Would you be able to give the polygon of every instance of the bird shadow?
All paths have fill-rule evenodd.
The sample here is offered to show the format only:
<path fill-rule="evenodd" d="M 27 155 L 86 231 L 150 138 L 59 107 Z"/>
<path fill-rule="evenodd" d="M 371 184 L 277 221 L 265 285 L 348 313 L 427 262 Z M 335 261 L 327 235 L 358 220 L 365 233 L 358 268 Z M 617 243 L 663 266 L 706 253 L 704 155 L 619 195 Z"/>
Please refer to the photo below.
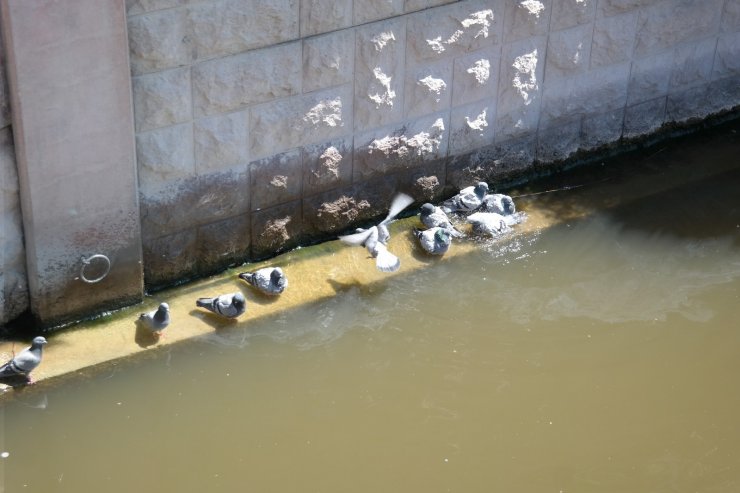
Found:
<path fill-rule="evenodd" d="M 32 380 L 25 376 L 19 375 L 15 376 L 0 377 L 0 384 L 6 385 L 12 388 L 16 391 L 20 390 L 32 384 Z"/>
<path fill-rule="evenodd" d="M 189 314 L 201 320 L 208 325 L 209 325 L 215 330 L 222 330 L 234 327 L 240 322 L 237 318 L 226 318 L 208 311 L 204 311 L 196 309 L 192 309 Z"/>
<path fill-rule="evenodd" d="M 145 325 L 138 320 L 135 323 L 136 327 L 134 340 L 136 344 L 143 348 L 147 348 L 156 344 L 161 338 L 163 334 L 154 333 L 144 326 Z"/>
<path fill-rule="evenodd" d="M 260 305 L 269 305 L 277 302 L 281 295 L 269 295 L 262 292 L 258 289 L 251 286 L 247 284 L 247 286 L 243 287 L 240 286 L 241 291 L 247 296 L 249 301 L 254 302 Z"/>

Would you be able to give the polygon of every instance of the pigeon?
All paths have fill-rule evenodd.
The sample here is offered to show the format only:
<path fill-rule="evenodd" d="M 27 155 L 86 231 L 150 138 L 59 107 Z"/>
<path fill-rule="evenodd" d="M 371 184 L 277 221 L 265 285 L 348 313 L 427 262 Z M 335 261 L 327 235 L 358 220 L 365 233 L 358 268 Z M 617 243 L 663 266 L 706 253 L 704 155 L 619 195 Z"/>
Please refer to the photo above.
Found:
<path fill-rule="evenodd" d="M 159 336 L 163 333 L 164 329 L 169 325 L 170 321 L 169 308 L 168 304 L 163 302 L 159 306 L 156 310 L 140 314 L 139 320 L 146 328 L 150 330 L 152 334 Z"/>
<path fill-rule="evenodd" d="M 504 216 L 511 215 L 517 211 L 513 200 L 510 196 L 502 194 L 489 194 L 485 196 L 479 209 L 480 211 L 497 213 Z"/>
<path fill-rule="evenodd" d="M 396 272 L 400 267 L 400 259 L 387 249 L 387 244 L 390 238 L 390 234 L 387 226 L 399 213 L 413 202 L 413 198 L 405 194 L 401 193 L 394 197 L 387 216 L 381 223 L 368 229 L 358 229 L 356 233 L 338 237 L 342 242 L 352 245 L 363 246 L 367 249 L 371 256 L 376 259 L 376 266 L 380 271 L 387 272 Z"/>
<path fill-rule="evenodd" d="M 420 218 L 421 222 L 428 228 L 440 227 L 448 231 L 451 236 L 459 238 L 465 235 L 453 226 L 445 212 L 441 208 L 437 207 L 430 203 L 426 203 L 421 206 Z"/>
<path fill-rule="evenodd" d="M 246 309 L 246 301 L 242 292 L 236 292 L 222 295 L 212 298 L 200 298 L 196 301 L 196 305 L 217 314 L 227 318 L 235 318 L 244 313 Z"/>
<path fill-rule="evenodd" d="M 472 224 L 474 233 L 481 235 L 488 235 L 496 237 L 509 231 L 510 227 L 521 222 L 524 218 L 523 213 L 518 213 L 505 216 L 492 212 L 475 212 L 466 218 L 468 222 Z"/>
<path fill-rule="evenodd" d="M 264 294 L 271 295 L 279 295 L 287 288 L 288 284 L 287 278 L 280 267 L 268 267 L 252 272 L 247 272 L 239 273 L 238 277 L 244 280 L 251 285 L 255 287 Z"/>
<path fill-rule="evenodd" d="M 473 212 L 481 206 L 483 199 L 488 194 L 488 185 L 484 182 L 478 182 L 476 185 L 467 187 L 461 190 L 458 194 L 443 202 L 441 209 L 447 213 L 464 213 Z"/>
<path fill-rule="evenodd" d="M 30 373 L 41 363 L 43 346 L 47 344 L 47 340 L 41 336 L 37 336 L 32 340 L 32 345 L 24 350 L 0 367 L 0 380 L 5 379 L 15 379 L 20 377 L 25 379 L 28 384 L 32 383 L 32 379 Z"/>
<path fill-rule="evenodd" d="M 419 240 L 421 247 L 427 252 L 434 255 L 442 255 L 447 252 L 451 243 L 451 235 L 449 230 L 441 227 L 435 227 L 425 230 L 414 229 L 414 234 Z"/>

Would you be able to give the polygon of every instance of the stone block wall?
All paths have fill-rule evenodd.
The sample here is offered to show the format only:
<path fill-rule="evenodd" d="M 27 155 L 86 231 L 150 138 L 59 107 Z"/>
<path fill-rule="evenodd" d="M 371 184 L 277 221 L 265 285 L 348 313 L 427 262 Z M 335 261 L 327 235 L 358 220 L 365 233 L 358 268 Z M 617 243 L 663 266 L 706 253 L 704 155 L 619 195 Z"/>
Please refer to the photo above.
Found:
<path fill-rule="evenodd" d="M 12 131 L 10 107 L 4 59 L 4 55 L 0 46 L 0 326 L 16 317 L 28 308 L 29 304 L 26 264 L 19 194 L 19 187 Z"/>
<path fill-rule="evenodd" d="M 740 101 L 740 0 L 127 0 L 127 6 L 146 281 L 149 288 L 216 271 L 230 264 L 266 257 L 304 242 L 334 235 L 353 223 L 383 214 L 392 194 L 402 189 L 421 201 L 438 199 L 477 179 L 493 180 L 616 142 L 654 132 L 667 122 L 683 122 L 735 107 Z"/>

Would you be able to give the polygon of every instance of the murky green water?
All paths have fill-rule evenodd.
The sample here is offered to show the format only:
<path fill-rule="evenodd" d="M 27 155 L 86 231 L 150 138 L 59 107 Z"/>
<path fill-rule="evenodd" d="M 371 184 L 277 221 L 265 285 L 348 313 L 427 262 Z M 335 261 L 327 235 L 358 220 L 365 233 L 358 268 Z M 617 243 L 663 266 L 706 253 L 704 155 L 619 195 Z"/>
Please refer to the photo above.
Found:
<path fill-rule="evenodd" d="M 628 173 L 609 169 L 587 176 L 598 185 L 532 197 L 531 204 L 562 215 L 596 199 L 616 206 L 541 232 L 482 246 L 476 254 L 434 262 L 428 269 L 364 288 L 349 286 L 328 302 L 173 348 L 135 364 L 120 364 L 98 376 L 50 389 L 29 389 L 1 408 L 0 463 L 0 489 L 9 492 L 255 491 L 264 492 L 492 492 L 740 492 L 740 394 L 736 378 L 740 373 L 740 169 L 718 172 L 622 205 L 620 198 Z M 729 133 L 719 142 L 699 140 L 699 148 L 660 152 L 640 164 L 646 182 L 663 183 L 737 158 L 740 149 L 737 134 Z M 585 176 L 564 178 L 559 185 L 586 180 Z"/>

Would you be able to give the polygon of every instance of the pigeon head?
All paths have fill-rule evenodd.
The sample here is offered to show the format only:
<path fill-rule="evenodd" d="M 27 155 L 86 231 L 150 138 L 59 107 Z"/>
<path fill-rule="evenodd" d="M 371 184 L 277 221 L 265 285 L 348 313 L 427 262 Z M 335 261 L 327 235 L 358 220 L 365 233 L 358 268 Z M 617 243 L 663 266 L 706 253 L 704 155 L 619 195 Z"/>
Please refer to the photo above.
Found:
<path fill-rule="evenodd" d="M 426 203 L 421 206 L 421 215 L 424 216 L 428 216 L 434 213 L 435 209 L 434 205 L 430 203 Z"/>
<path fill-rule="evenodd" d="M 478 182 L 474 188 L 475 195 L 482 199 L 488 192 L 489 188 L 486 182 Z"/>
<path fill-rule="evenodd" d="M 169 311 L 169 307 L 168 304 L 163 302 L 163 303 L 160 304 L 158 308 L 158 312 L 167 312 Z"/>
<path fill-rule="evenodd" d="M 42 336 L 38 336 L 33 339 L 32 343 L 32 347 L 40 347 L 47 344 L 47 340 L 43 337 Z"/>
<path fill-rule="evenodd" d="M 246 301 L 243 294 L 241 293 L 235 293 L 232 299 L 232 302 L 234 306 L 240 309 L 246 305 Z"/>
<path fill-rule="evenodd" d="M 502 200 L 502 203 L 505 214 L 510 215 L 510 214 L 514 214 L 516 211 L 515 205 L 513 200 L 509 196 L 505 196 Z"/>
<path fill-rule="evenodd" d="M 283 273 L 281 269 L 280 268 L 276 268 L 274 269 L 273 269 L 270 275 L 271 281 L 274 283 L 278 283 L 281 279 L 283 277 Z"/>

